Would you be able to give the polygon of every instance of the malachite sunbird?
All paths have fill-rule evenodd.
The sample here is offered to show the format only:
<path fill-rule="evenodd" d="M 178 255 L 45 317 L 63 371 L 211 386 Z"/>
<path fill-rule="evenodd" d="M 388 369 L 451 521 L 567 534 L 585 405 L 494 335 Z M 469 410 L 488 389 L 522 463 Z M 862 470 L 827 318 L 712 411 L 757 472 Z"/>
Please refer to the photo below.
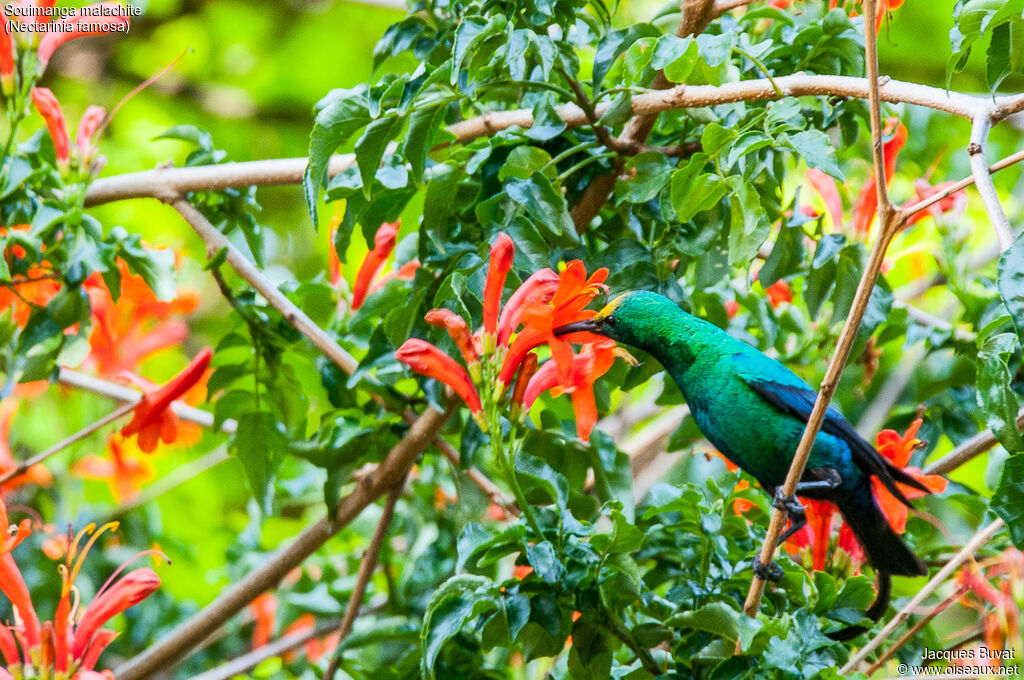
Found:
<path fill-rule="evenodd" d="M 792 524 L 783 537 L 788 537 L 806 523 L 803 507 L 796 498 L 783 498 L 780 492 L 816 397 L 816 392 L 787 367 L 708 322 L 687 313 L 671 300 L 650 291 L 624 293 L 604 307 L 594 318 L 555 329 L 557 335 L 586 330 L 643 350 L 659 361 L 679 387 L 702 434 L 727 458 L 757 479 L 775 499 L 775 505 L 788 511 Z M 926 575 L 927 568 L 892 529 L 872 494 L 871 477 L 877 478 L 897 499 L 910 506 L 896 482 L 927 491 L 922 484 L 879 454 L 834 407 L 829 407 L 821 431 L 817 434 L 797 494 L 805 498 L 829 501 L 836 505 L 863 548 L 868 561 L 878 574 L 879 594 L 866 614 L 876 621 L 888 607 L 892 574 L 912 576 Z M 780 578 L 781 572 L 777 565 L 764 570 L 755 558 L 755 572 L 762 578 Z M 835 639 L 848 639 L 866 630 L 858 625 L 831 634 Z"/>

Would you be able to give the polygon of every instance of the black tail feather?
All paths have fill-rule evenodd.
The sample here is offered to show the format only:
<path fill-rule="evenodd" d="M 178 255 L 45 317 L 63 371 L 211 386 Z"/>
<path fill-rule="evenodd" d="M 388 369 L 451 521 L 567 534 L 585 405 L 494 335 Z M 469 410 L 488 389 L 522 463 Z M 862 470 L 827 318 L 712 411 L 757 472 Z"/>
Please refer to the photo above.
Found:
<path fill-rule="evenodd" d="M 927 568 L 894 531 L 867 488 L 863 493 L 841 500 L 837 504 L 847 524 L 851 529 L 864 551 L 868 562 L 877 571 L 895 575 L 918 576 L 927 575 Z"/>

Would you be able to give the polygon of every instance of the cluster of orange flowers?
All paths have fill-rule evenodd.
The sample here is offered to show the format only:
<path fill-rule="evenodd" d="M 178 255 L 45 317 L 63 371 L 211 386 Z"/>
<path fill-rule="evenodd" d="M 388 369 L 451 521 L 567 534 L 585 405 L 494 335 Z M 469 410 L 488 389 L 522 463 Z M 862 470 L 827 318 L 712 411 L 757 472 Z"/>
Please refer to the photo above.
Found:
<path fill-rule="evenodd" d="M 111 680 L 110 670 L 96 671 L 95 667 L 103 651 L 117 637 L 117 633 L 102 627 L 113 617 L 145 599 L 160 586 L 160 577 L 151 568 L 137 568 L 121 575 L 126 566 L 134 559 L 156 551 L 145 551 L 128 560 L 113 574 L 79 615 L 82 604 L 74 584 L 87 554 L 103 532 L 117 528 L 117 522 L 98 528 L 90 524 L 69 543 L 64 563 L 59 566 L 62 583 L 61 594 L 53 620 L 41 623 L 22 575 L 11 553 L 31 532 L 29 519 L 15 526 L 9 524 L 5 506 L 0 499 L 0 525 L 11 526 L 11 531 L 0 536 L 0 589 L 13 605 L 17 622 L 15 626 L 0 625 L 0 655 L 5 665 L 0 670 L 0 680 L 14 680 L 25 677 L 55 677 L 76 680 Z"/>
<path fill-rule="evenodd" d="M 615 354 L 615 342 L 589 333 L 576 333 L 557 338 L 553 331 L 561 326 L 593 317 L 597 311 L 585 309 L 595 297 L 606 292 L 607 269 L 599 269 L 588 277 L 583 263 L 577 260 L 569 263 L 558 273 L 546 268 L 532 274 L 512 294 L 503 307 L 501 301 L 507 275 L 513 264 L 515 249 L 511 239 L 502 232 L 492 245 L 483 295 L 483 326 L 476 333 L 471 332 L 465 319 L 448 309 L 434 309 L 425 316 L 429 324 L 446 330 L 462 356 L 464 367 L 433 344 L 414 338 L 407 340 L 395 353 L 396 358 L 418 373 L 438 380 L 449 386 L 466 404 L 482 429 L 486 430 L 485 406 L 495 407 L 512 391 L 513 416 L 529 409 L 539 395 L 549 389 L 554 394 L 571 394 L 579 438 L 586 442 L 598 418 L 593 391 L 593 383 L 611 368 Z M 547 344 L 552 359 L 538 367 L 537 347 Z M 582 350 L 575 354 L 571 343 L 584 343 Z"/>

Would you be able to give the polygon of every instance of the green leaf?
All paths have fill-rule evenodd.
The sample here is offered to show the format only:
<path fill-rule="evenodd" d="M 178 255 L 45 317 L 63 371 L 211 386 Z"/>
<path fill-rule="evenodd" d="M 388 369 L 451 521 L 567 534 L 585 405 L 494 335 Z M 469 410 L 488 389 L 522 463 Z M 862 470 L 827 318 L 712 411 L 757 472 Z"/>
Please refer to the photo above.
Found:
<path fill-rule="evenodd" d="M 987 425 L 1003 446 L 1011 453 L 1024 452 L 1024 440 L 1017 425 L 1018 402 L 1011 385 L 1013 377 L 1007 363 L 1007 357 L 1018 351 L 1019 345 L 1016 335 L 1009 333 L 1003 333 L 989 337 L 979 349 L 978 358 L 977 393 L 978 404 L 985 413 Z"/>
<path fill-rule="evenodd" d="M 553 94 L 544 94 L 537 102 L 533 109 L 533 123 L 526 132 L 526 136 L 536 141 L 545 141 L 556 137 L 566 129 L 566 123 L 559 115 L 555 107 Z"/>
<path fill-rule="evenodd" d="M 1007 250 L 1001 255 L 998 266 L 998 287 L 1000 296 L 1011 316 L 1013 324 L 1020 342 L 1024 345 L 1024 234 L 1018 236 Z"/>
<path fill-rule="evenodd" d="M 1006 522 L 1009 534 L 1015 545 L 1019 548 L 1024 548 L 1024 455 L 1015 455 L 1007 459 L 1003 466 L 999 482 L 991 501 L 991 509 Z"/>
<path fill-rule="evenodd" d="M 627 160 L 625 174 L 628 179 L 619 183 L 622 187 L 621 199 L 631 203 L 644 203 L 656 197 L 671 179 L 673 168 L 671 163 L 663 153 L 652 151 L 648 151 L 635 155 Z"/>
<path fill-rule="evenodd" d="M 569 491 L 569 485 L 567 479 L 561 474 L 552 469 L 544 459 L 521 452 L 516 456 L 515 465 L 516 472 L 522 475 L 543 489 L 560 510 L 564 509 L 568 501 Z"/>
<path fill-rule="evenodd" d="M 272 483 L 281 459 L 286 440 L 276 421 L 267 412 L 252 412 L 239 416 L 238 427 L 229 448 L 242 465 L 254 496 L 265 514 L 270 514 L 273 488 Z"/>
<path fill-rule="evenodd" d="M 315 108 L 316 116 L 310 137 L 309 162 L 304 174 L 303 183 L 307 205 L 314 227 L 318 224 L 317 204 L 320 190 L 326 184 L 328 167 L 331 155 L 360 129 L 370 123 L 371 119 L 366 98 L 366 86 L 362 86 L 352 89 L 335 89 L 318 102 Z"/>
<path fill-rule="evenodd" d="M 364 195 L 369 198 L 372 192 L 373 181 L 379 167 L 388 143 L 393 140 L 401 127 L 402 119 L 396 116 L 386 116 L 369 123 L 366 127 L 362 135 L 355 144 L 355 154 L 363 185 Z"/>
<path fill-rule="evenodd" d="M 757 191 L 751 183 L 738 176 L 730 176 L 727 183 L 730 188 L 730 201 L 731 223 L 729 234 L 729 261 L 731 265 L 746 267 L 754 258 L 771 231 L 771 226 Z"/>
<path fill-rule="evenodd" d="M 840 182 L 844 181 L 844 177 L 838 165 L 835 150 L 828 135 L 819 130 L 807 130 L 788 136 L 787 140 L 789 145 L 809 167 L 820 170 L 830 175 Z"/>
<path fill-rule="evenodd" d="M 424 675 L 434 678 L 434 665 L 444 644 L 460 632 L 469 620 L 486 612 L 501 608 L 501 601 L 495 594 L 496 588 L 494 583 L 483 577 L 466 574 L 459 574 L 450 578 L 435 591 L 428 605 L 421 633 L 421 643 L 423 651 L 422 668 Z"/>
<path fill-rule="evenodd" d="M 535 172 L 526 179 L 513 178 L 505 184 L 505 191 L 511 200 L 524 208 L 526 212 L 541 228 L 541 234 L 555 246 L 571 246 L 578 243 L 578 236 L 563 197 L 546 176 L 539 172 Z"/>
<path fill-rule="evenodd" d="M 546 540 L 536 543 L 528 544 L 526 548 L 526 556 L 537 575 L 548 584 L 556 584 L 563 578 L 564 568 L 551 542 Z"/>
<path fill-rule="evenodd" d="M 688 222 L 697 214 L 711 208 L 717 204 L 726 193 L 728 186 L 722 178 L 712 173 L 703 173 L 693 177 L 685 170 L 678 170 L 672 175 L 671 188 L 671 201 L 680 222 Z"/>
<path fill-rule="evenodd" d="M 437 105 L 432 107 L 414 110 L 410 116 L 408 129 L 401 148 L 403 157 L 410 163 L 414 183 L 418 187 L 422 187 L 424 180 L 424 175 L 428 154 L 433 144 L 433 140 L 436 132 L 444 118 L 444 106 Z"/>
<path fill-rule="evenodd" d="M 990 87 L 994 88 L 1011 69 L 1011 62 L 1019 67 L 1021 46 L 1019 34 L 1015 34 L 1020 27 L 1013 27 L 1012 23 L 1019 23 L 1024 12 L 1024 0 L 971 0 L 956 4 L 954 26 L 950 29 L 951 55 L 947 62 L 947 88 L 953 75 L 963 70 L 967 63 L 974 45 L 989 29 L 993 32 L 989 51 L 988 78 Z M 1011 24 L 1008 31 L 1003 27 Z"/>
<path fill-rule="evenodd" d="M 592 88 L 594 92 L 598 92 L 605 77 L 611 68 L 614 61 L 622 54 L 637 40 L 643 37 L 659 38 L 663 33 L 655 26 L 648 23 L 637 23 L 626 28 L 608 32 L 598 45 L 594 55 L 593 68 Z"/>
<path fill-rule="evenodd" d="M 740 613 L 722 602 L 713 602 L 696 610 L 674 615 L 665 622 L 667 626 L 675 628 L 683 628 L 706 631 L 734 643 L 737 639 L 737 623 L 740 617 Z"/>

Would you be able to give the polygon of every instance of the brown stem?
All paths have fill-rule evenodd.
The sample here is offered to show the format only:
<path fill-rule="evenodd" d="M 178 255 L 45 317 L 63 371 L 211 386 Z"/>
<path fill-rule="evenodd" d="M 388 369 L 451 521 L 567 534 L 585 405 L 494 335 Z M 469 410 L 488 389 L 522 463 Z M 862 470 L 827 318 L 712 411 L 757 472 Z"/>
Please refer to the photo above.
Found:
<path fill-rule="evenodd" d="M 0 485 L 5 483 L 24 474 L 32 467 L 45 461 L 52 456 L 90 435 L 108 424 L 117 420 L 131 412 L 136 404 L 129 403 L 119 407 L 112 412 L 36 455 L 20 463 L 13 469 L 0 476 Z"/>
<path fill-rule="evenodd" d="M 994 185 L 991 174 L 985 162 L 984 149 L 992 123 L 988 115 L 978 115 L 973 119 L 971 134 L 971 141 L 967 149 L 977 191 L 981 197 L 984 208 L 996 232 L 1000 245 L 1001 252 L 1007 250 L 1013 242 L 1015 236 L 1003 209 Z"/>
<path fill-rule="evenodd" d="M 614 189 L 618 175 L 621 171 L 621 164 L 618 164 L 613 174 L 598 176 L 591 181 L 570 212 L 577 232 L 582 233 L 603 207 Z M 680 38 L 699 34 L 712 19 L 714 4 L 713 0 L 680 0 L 680 22 L 675 33 Z M 634 116 L 627 124 L 619 141 L 625 145 L 643 145 L 649 136 L 657 120 L 658 112 L 639 113 L 634 106 Z M 661 70 L 652 81 L 651 90 L 664 90 L 672 85 Z M 595 111 L 590 111 L 590 116 L 594 115 Z"/>
<path fill-rule="evenodd" d="M 381 549 L 392 521 L 395 507 L 403 487 L 404 479 L 389 492 L 383 508 L 382 513 L 368 547 L 361 560 L 356 582 L 347 604 L 344 616 L 338 628 L 338 642 L 331 659 L 322 676 L 322 680 L 332 680 L 340 664 L 341 656 L 341 644 L 351 631 L 364 596 L 368 582 L 376 567 Z"/>
<path fill-rule="evenodd" d="M 1005 525 L 1002 519 L 997 519 L 980 531 L 957 553 L 935 575 L 883 628 L 871 641 L 855 654 L 840 670 L 841 676 L 851 673 L 860 662 L 892 635 L 896 628 L 909 618 L 912 612 L 929 596 L 949 579 L 957 568 L 972 556 L 979 549 L 987 543 Z"/>
<path fill-rule="evenodd" d="M 891 646 L 873 662 L 865 672 L 865 675 L 870 676 L 900 649 L 905 644 L 916 636 L 919 631 L 940 613 L 941 613 L 961 597 L 961 591 L 959 588 L 954 594 L 930 610 L 926 615 L 922 617 L 912 626 Z"/>
<path fill-rule="evenodd" d="M 254 668 L 263 661 L 282 654 L 300 646 L 310 640 L 328 633 L 336 627 L 337 623 L 333 621 L 329 621 L 320 623 L 308 630 L 294 632 L 285 635 L 245 654 L 229 661 L 220 666 L 192 677 L 188 680 L 226 680 L 245 673 Z"/>
<path fill-rule="evenodd" d="M 292 569 L 300 564 L 360 514 L 362 510 L 401 481 L 419 455 L 437 435 L 450 414 L 427 408 L 376 469 L 361 479 L 349 495 L 342 499 L 334 515 L 322 518 L 304 531 L 290 543 L 277 551 L 258 567 L 226 589 L 212 602 L 185 621 L 142 653 L 114 671 L 118 680 L 141 680 L 170 669 L 182 661 L 197 644 L 225 623 L 261 593 L 274 587 Z"/>
<path fill-rule="evenodd" d="M 863 4 L 865 21 L 865 54 L 868 90 L 869 112 L 874 170 L 879 220 L 883 225 L 887 223 L 892 207 L 887 193 L 884 158 L 880 103 L 878 63 L 877 54 L 876 0 L 864 0 Z"/>
<path fill-rule="evenodd" d="M 880 89 L 878 79 L 875 34 L 875 0 L 866 0 L 864 7 L 866 21 L 866 50 L 872 138 L 880 230 L 879 238 L 872 248 L 867 267 L 861 277 L 850 312 L 843 326 L 836 349 L 829 363 L 813 408 L 796 450 L 782 490 L 784 496 L 793 496 L 804 471 L 812 447 L 847 360 L 874 286 L 881 269 L 887 249 L 893 238 L 905 223 L 889 202 L 885 185 L 880 112 Z M 774 508 L 764 544 L 758 558 L 762 565 L 770 566 L 788 517 L 784 509 Z M 766 581 L 755 576 L 744 605 L 744 612 L 749 616 L 754 616 L 759 608 Z"/>
<path fill-rule="evenodd" d="M 998 443 L 995 435 L 989 430 L 984 430 L 963 442 L 947 454 L 927 466 L 924 470 L 925 474 L 946 474 L 994 447 Z M 1017 423 L 1019 427 L 1024 427 L 1024 407 L 1018 413 Z"/>

